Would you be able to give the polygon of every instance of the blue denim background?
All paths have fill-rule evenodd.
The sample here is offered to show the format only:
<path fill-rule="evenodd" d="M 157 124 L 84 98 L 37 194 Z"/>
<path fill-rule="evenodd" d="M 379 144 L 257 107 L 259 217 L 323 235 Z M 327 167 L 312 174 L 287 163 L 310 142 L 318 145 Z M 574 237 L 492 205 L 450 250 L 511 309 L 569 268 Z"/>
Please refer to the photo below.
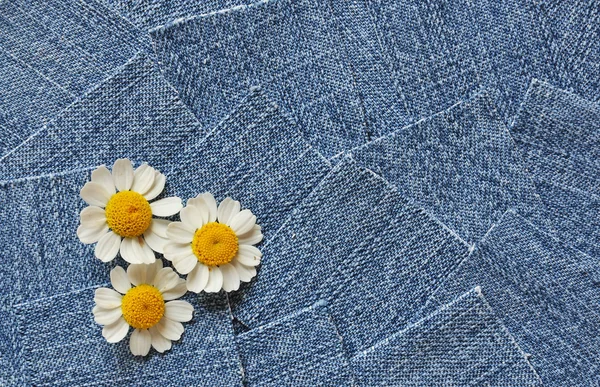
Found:
<path fill-rule="evenodd" d="M 149 49 L 148 39 L 129 23 L 111 12 L 104 6 L 94 0 L 84 2 L 71 0 L 2 1 L 0 5 L 0 86 L 2 93 L 0 100 L 0 128 L 2 135 L 0 146 L 0 157 L 21 143 L 96 83 L 112 74 L 117 67 L 122 65 L 142 47 Z"/>
<path fill-rule="evenodd" d="M 0 385 L 183 385 L 419 385 L 538 385 L 540 376 L 546 386 L 599 385 L 598 244 L 600 211 L 598 149 L 600 50 L 600 4 L 594 0 L 532 2 L 523 0 L 482 1 L 446 0 L 410 1 L 272 0 L 213 13 L 248 1 L 80 0 L 17 2 L 0 3 L 0 240 L 4 248 L 0 254 Z M 112 164 L 118 156 L 148 162 L 168 175 L 166 194 L 188 197 L 209 189 L 220 199 L 230 194 L 256 213 L 265 234 L 263 263 L 255 280 L 236 293 L 187 297 L 197 310 L 183 337 L 170 352 L 138 360 L 129 355 L 126 343 L 107 345 L 91 316 L 92 288 L 106 284 L 110 265 L 99 264 L 74 235 L 82 203 L 77 194 L 96 164 Z"/>

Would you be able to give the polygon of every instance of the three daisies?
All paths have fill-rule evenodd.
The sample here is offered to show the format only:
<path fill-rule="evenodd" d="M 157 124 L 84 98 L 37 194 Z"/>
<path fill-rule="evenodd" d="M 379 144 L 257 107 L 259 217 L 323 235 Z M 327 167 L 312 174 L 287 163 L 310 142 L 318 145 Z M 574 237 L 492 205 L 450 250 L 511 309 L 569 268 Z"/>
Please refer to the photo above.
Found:
<path fill-rule="evenodd" d="M 91 179 L 81 190 L 80 196 L 89 205 L 80 212 L 81 223 L 77 231 L 78 238 L 85 244 L 95 244 L 94 255 L 103 262 L 110 262 L 119 254 L 129 265 L 126 270 L 119 265 L 110 271 L 112 289 L 102 288 L 96 289 L 93 312 L 96 323 L 104 326 L 102 333 L 108 342 L 119 342 L 128 334 L 130 326 L 134 329 L 130 338 L 130 349 L 133 355 L 146 356 L 151 347 L 161 353 L 171 348 L 171 342 L 178 340 L 183 332 L 182 322 L 190 321 L 193 313 L 193 305 L 178 299 L 188 291 L 196 293 L 203 292 L 236 291 L 242 282 L 248 282 L 255 276 L 262 254 L 255 246 L 263 237 L 260 226 L 256 224 L 256 217 L 249 209 L 242 210 L 239 202 L 227 197 L 218 205 L 212 194 L 204 193 L 188 200 L 185 208 L 180 197 L 170 197 L 154 200 L 163 192 L 166 176 L 145 163 L 135 169 L 129 159 L 118 159 L 110 171 L 103 165 L 92 172 Z M 162 254 L 180 275 L 188 275 L 184 281 L 171 267 L 163 267 L 162 260 L 156 258 L 156 253 Z M 181 221 L 171 221 L 163 218 L 178 214 Z"/>

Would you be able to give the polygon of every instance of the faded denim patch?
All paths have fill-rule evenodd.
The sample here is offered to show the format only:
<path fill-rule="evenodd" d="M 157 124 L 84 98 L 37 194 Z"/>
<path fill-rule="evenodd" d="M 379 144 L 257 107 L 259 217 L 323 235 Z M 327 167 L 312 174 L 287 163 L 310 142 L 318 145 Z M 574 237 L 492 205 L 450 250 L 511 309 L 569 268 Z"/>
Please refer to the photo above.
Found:
<path fill-rule="evenodd" d="M 274 237 L 267 241 L 263 250 L 264 257 L 255 283 L 237 298 L 233 310 L 234 316 L 248 327 L 253 328 L 269 323 L 308 306 L 321 299 L 328 301 L 328 309 L 343 341 L 346 353 L 351 355 L 381 340 L 402 328 L 424 303 L 427 297 L 439 284 L 468 254 L 468 246 L 453 233 L 419 207 L 404 198 L 382 178 L 358 166 L 352 160 L 344 159 L 334 169 L 294 211 Z"/>
<path fill-rule="evenodd" d="M 432 296 L 421 315 L 427 314 L 472 287 L 480 285 L 488 301 L 523 350 L 530 355 L 529 360 L 547 386 L 584 386 L 597 385 L 599 366 L 594 360 L 600 356 L 600 324 L 598 316 L 600 273 L 598 269 L 597 260 L 566 245 L 539 230 L 515 213 L 508 211 L 498 224 L 493 227 L 476 249 Z"/>
<path fill-rule="evenodd" d="M 0 157 L 28 138 L 63 109 L 96 83 L 109 76 L 142 48 L 149 49 L 148 42 L 135 27 L 112 12 L 108 8 L 94 0 L 78 1 L 70 0 L 3 1 L 0 5 L 0 85 L 2 92 L 0 103 L 0 129 L 4 135 L 0 147 Z"/>
<path fill-rule="evenodd" d="M 353 357 L 350 362 L 357 384 L 363 386 L 480 386 L 510 387 L 515 386 L 542 386 L 541 380 L 526 359 L 525 355 L 499 320 L 485 299 L 480 289 L 476 288 L 437 310 L 430 315 L 382 341 Z"/>
<path fill-rule="evenodd" d="M 292 385 L 315 386 L 352 386 L 351 373 L 342 346 L 342 342 L 328 313 L 325 302 L 318 302 L 314 305 L 298 311 L 281 319 L 241 334 L 236 339 L 239 347 L 247 385 L 256 386 L 273 386 Z"/>

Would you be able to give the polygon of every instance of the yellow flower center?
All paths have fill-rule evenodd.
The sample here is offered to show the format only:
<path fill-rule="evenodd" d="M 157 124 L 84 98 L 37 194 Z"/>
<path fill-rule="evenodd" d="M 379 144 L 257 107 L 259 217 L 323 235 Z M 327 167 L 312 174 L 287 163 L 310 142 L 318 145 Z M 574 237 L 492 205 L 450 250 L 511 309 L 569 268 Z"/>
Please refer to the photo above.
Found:
<path fill-rule="evenodd" d="M 108 225 L 112 231 L 121 236 L 131 238 L 140 236 L 147 230 L 151 223 L 152 219 L 152 213 L 149 202 L 140 194 L 132 191 L 123 191 L 115 194 L 111 197 L 105 209 L 105 213 Z"/>
<path fill-rule="evenodd" d="M 142 284 L 132 288 L 123 296 L 121 308 L 123 316 L 126 322 L 131 326 L 138 329 L 147 329 L 157 324 L 163 316 L 165 311 L 165 303 L 162 295 L 156 287 L 146 284 Z"/>
<path fill-rule="evenodd" d="M 234 258 L 238 251 L 238 238 L 234 231 L 228 226 L 224 224 L 215 222 L 211 222 L 196 231 L 192 243 L 192 249 L 198 260 L 200 262 L 207 266 L 215 266 L 227 264 Z"/>

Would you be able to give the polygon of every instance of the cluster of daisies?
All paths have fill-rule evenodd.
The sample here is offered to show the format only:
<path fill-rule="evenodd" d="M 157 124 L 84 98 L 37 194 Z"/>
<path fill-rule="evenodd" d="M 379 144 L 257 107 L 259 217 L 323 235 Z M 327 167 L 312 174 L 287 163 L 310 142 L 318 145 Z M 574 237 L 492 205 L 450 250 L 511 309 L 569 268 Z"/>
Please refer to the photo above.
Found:
<path fill-rule="evenodd" d="M 118 254 L 129 264 L 127 269 L 117 266 L 110 271 L 111 288 L 98 288 L 95 293 L 93 313 L 96 322 L 103 326 L 102 334 L 108 342 L 115 343 L 125 338 L 131 326 L 134 330 L 130 337 L 130 349 L 133 355 L 146 356 L 152 347 L 161 353 L 171 348 L 171 342 L 180 339 L 184 329 L 182 323 L 192 320 L 193 306 L 189 303 L 178 299 L 188 291 L 196 293 L 203 292 L 236 291 L 242 282 L 248 282 L 255 276 L 262 254 L 255 246 L 263 237 L 260 226 L 256 224 L 256 217 L 249 209 L 242 210 L 239 202 L 227 197 L 218 205 L 212 194 L 204 193 L 189 199 L 185 208 L 180 197 L 170 197 L 154 200 L 163 192 L 166 176 L 145 163 L 135 169 L 129 159 L 117 159 L 111 171 L 103 165 L 92 172 L 90 181 L 81 189 L 80 196 L 89 205 L 80 212 L 81 223 L 77 231 L 78 238 L 85 244 L 95 244 L 94 256 L 104 262 L 111 262 Z M 160 253 L 174 267 L 163 267 L 163 261 L 155 256 Z M 161 219 L 178 215 L 181 221 Z"/>

